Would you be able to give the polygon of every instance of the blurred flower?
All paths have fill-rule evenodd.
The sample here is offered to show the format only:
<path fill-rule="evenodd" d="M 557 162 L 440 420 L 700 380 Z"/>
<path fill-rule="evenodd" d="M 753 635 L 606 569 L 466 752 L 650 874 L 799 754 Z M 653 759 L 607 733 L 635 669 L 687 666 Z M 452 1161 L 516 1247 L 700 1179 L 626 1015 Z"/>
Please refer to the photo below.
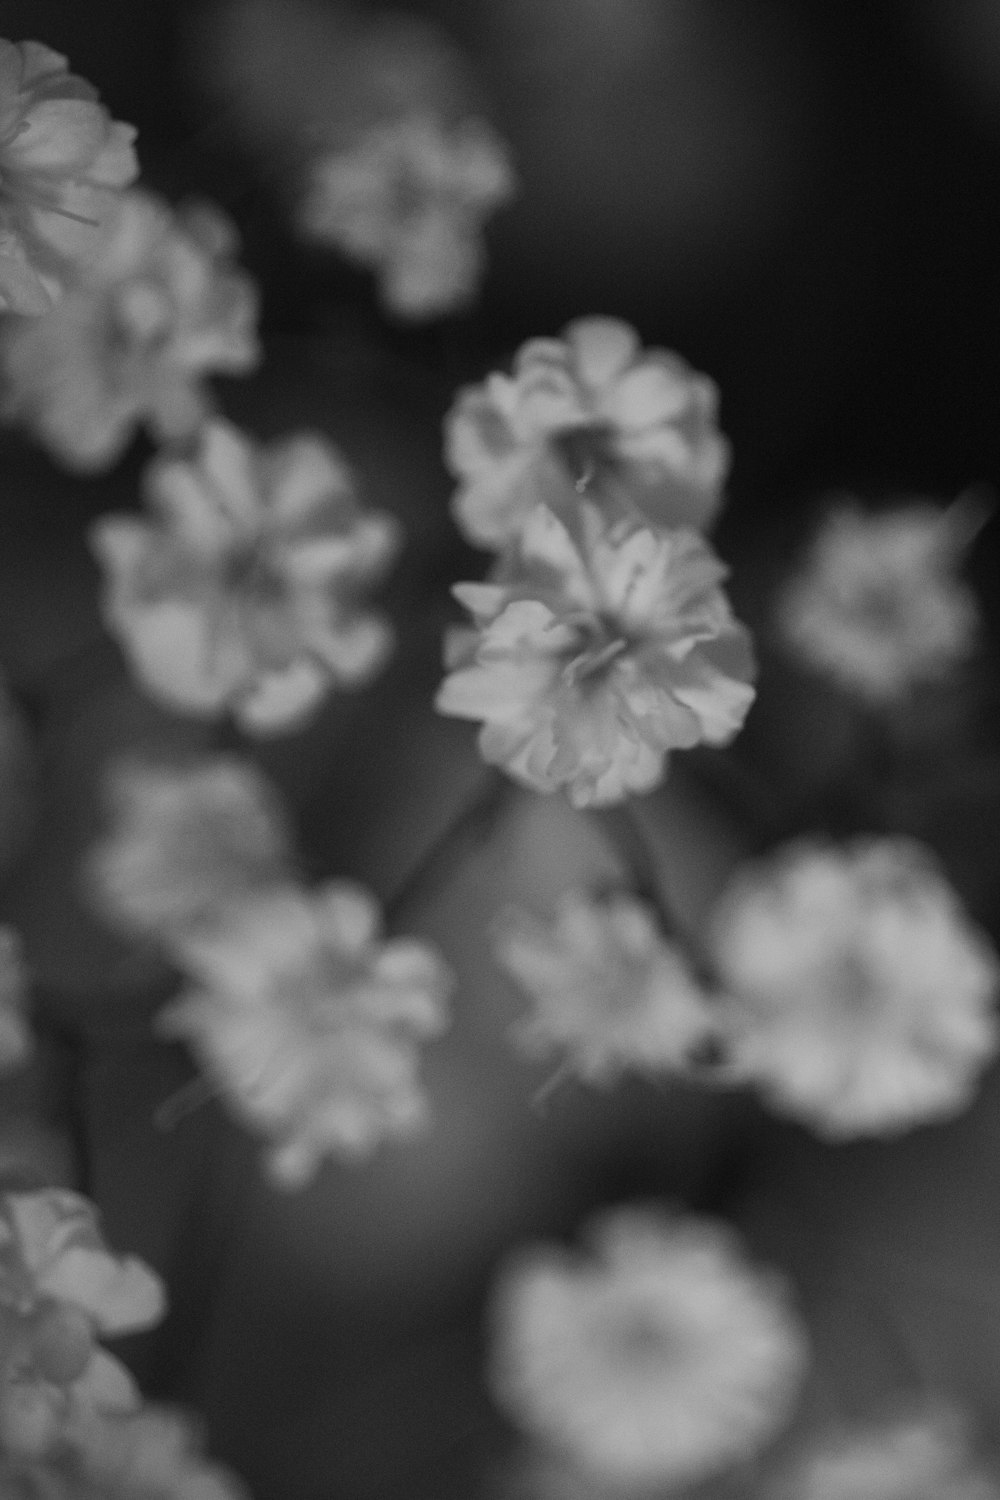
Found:
<path fill-rule="evenodd" d="M 565 787 L 574 806 L 607 805 L 652 788 L 662 780 L 667 752 L 701 743 L 724 744 L 737 733 L 753 699 L 753 659 L 747 631 L 735 621 L 720 584 L 728 572 L 701 537 L 690 531 L 657 531 L 623 522 L 611 524 L 588 502 L 566 523 L 542 505 L 526 521 L 518 554 L 489 583 L 458 585 L 453 592 L 475 617 L 476 629 L 454 631 L 445 654 L 450 671 L 439 691 L 436 705 L 441 713 L 485 721 L 478 740 L 482 756 L 534 790 L 548 792 Z"/>
<path fill-rule="evenodd" d="M 138 1406 L 138 1394 L 126 1367 L 96 1344 L 97 1335 L 118 1335 L 150 1327 L 160 1320 L 165 1310 L 164 1291 L 158 1277 L 139 1260 L 112 1256 L 99 1235 L 95 1210 L 84 1197 L 58 1188 L 35 1192 L 10 1192 L 0 1195 L 0 1443 L 14 1453 L 40 1453 L 59 1438 L 62 1428 L 82 1410 L 123 1411 Z"/>
<path fill-rule="evenodd" d="M 804 1336 L 788 1306 L 781 1283 L 747 1265 L 727 1228 L 707 1220 L 675 1218 L 651 1208 L 608 1212 L 591 1223 L 589 1235 L 595 1259 L 581 1262 L 556 1247 L 522 1251 L 503 1271 L 494 1301 L 491 1375 L 494 1394 L 515 1421 L 589 1476 L 621 1488 L 686 1484 L 754 1454 L 785 1424 L 807 1360 Z"/>
<path fill-rule="evenodd" d="M 977 633 L 978 615 L 974 592 L 956 576 L 962 552 L 984 519 L 972 498 L 943 509 L 923 502 L 868 515 L 849 501 L 832 508 L 815 538 L 807 566 L 789 581 L 778 601 L 778 625 L 787 644 L 807 664 L 829 675 L 876 704 L 898 700 L 918 682 L 939 678 L 970 654 Z"/>
<path fill-rule="evenodd" d="M 0 364 L 5 380 L 4 415 L 28 425 L 56 459 L 70 469 L 86 472 L 107 468 L 116 461 L 142 422 L 159 443 L 176 442 L 193 437 L 212 407 L 201 380 L 212 372 L 242 374 L 256 366 L 260 352 L 256 334 L 256 294 L 251 279 L 232 263 L 236 236 L 225 216 L 209 206 L 189 207 L 174 214 L 165 202 L 137 190 L 121 195 L 102 225 L 99 254 L 76 278 L 56 308 L 43 318 L 6 320 L 0 345 Z"/>
<path fill-rule="evenodd" d="M 229 902 L 265 890 L 290 878 L 291 854 L 283 817 L 268 783 L 251 764 L 230 756 L 220 756 L 183 765 L 122 764 L 113 771 L 109 786 L 114 821 L 106 837 L 91 850 L 86 862 L 86 889 L 106 916 L 127 930 L 163 937 L 215 920 Z"/>
<path fill-rule="evenodd" d="M 160 457 L 148 470 L 146 489 L 156 517 L 104 516 L 93 526 L 92 543 L 105 572 L 104 616 L 108 630 L 118 639 L 140 681 L 155 697 L 182 711 L 211 717 L 230 710 L 244 729 L 259 733 L 291 729 L 303 722 L 331 686 L 356 686 L 369 680 L 387 658 L 392 633 L 385 619 L 360 607 L 360 590 L 382 571 L 398 546 L 398 525 L 389 515 L 363 512 L 356 502 L 351 475 L 335 448 L 320 436 L 300 435 L 262 448 L 228 424 L 217 420 L 207 425 L 193 459 Z"/>
<path fill-rule="evenodd" d="M 68 71 L 67 59 L 41 43 L 0 41 L 0 308 L 31 315 L 44 312 L 58 299 L 62 276 L 75 263 L 97 254 L 102 221 L 115 202 L 115 190 L 127 187 L 139 173 L 133 146 L 135 128 L 112 120 L 91 85 Z"/>
<path fill-rule="evenodd" d="M 25 1009 L 25 987 L 20 944 L 17 934 L 9 927 L 0 927 L 0 1075 L 20 1067 L 27 1059 L 33 1048 L 33 1039 Z"/>
<path fill-rule="evenodd" d="M 431 946 L 409 939 L 380 939 L 378 905 L 365 891 L 347 883 L 333 883 L 314 893 L 287 888 L 231 905 L 228 917 L 211 929 L 186 935 L 176 948 L 176 958 L 195 984 L 161 1014 L 162 1031 L 187 1039 L 240 1118 L 277 1141 L 268 1158 L 274 1178 L 287 1187 L 308 1182 L 325 1154 L 353 1160 L 369 1154 L 385 1138 L 411 1135 L 426 1123 L 427 1103 L 418 1078 L 418 1042 L 438 1034 L 446 1024 L 445 1001 L 452 982 L 447 968 Z"/>
<path fill-rule="evenodd" d="M 374 123 L 352 141 L 316 157 L 310 165 L 308 185 L 297 214 L 302 234 L 335 248 L 378 274 L 380 296 L 388 309 L 406 319 L 432 318 L 464 307 L 473 300 L 483 268 L 482 221 L 514 195 L 515 180 L 504 144 L 485 121 L 469 117 L 452 124 L 431 113 L 419 113 Z"/>
<path fill-rule="evenodd" d="M 522 345 L 515 358 L 512 377 L 494 373 L 481 385 L 462 390 L 445 422 L 446 460 L 460 484 L 452 505 L 456 521 L 472 543 L 499 549 L 515 536 L 537 502 L 573 506 L 584 493 L 613 515 L 665 525 L 704 527 L 716 516 L 729 463 L 729 445 L 716 426 L 717 392 L 710 378 L 696 373 L 677 355 L 663 350 L 643 351 L 633 328 L 614 318 L 590 317 L 569 324 L 561 339 L 534 339 Z"/>
<path fill-rule="evenodd" d="M 535 1001 L 532 1015 L 517 1026 L 516 1038 L 530 1055 L 564 1052 L 573 1071 L 590 1082 L 610 1081 L 629 1066 L 649 1071 L 684 1068 L 692 1049 L 712 1035 L 715 1026 L 705 996 L 680 951 L 665 940 L 651 907 L 622 891 L 600 901 L 581 891 L 569 891 L 560 896 L 553 921 L 547 923 L 522 910 L 510 910 L 495 927 L 493 956 Z"/>
<path fill-rule="evenodd" d="M 956 1114 L 969 1103 L 979 1076 L 1000 1042 L 995 1002 L 1000 976 L 1000 962 L 986 937 L 971 926 L 929 851 L 905 838 L 859 840 L 843 849 L 800 841 L 738 874 L 720 901 L 713 918 L 713 947 L 717 966 L 733 997 L 723 1014 L 729 1051 L 739 1072 L 762 1088 L 774 1105 L 833 1138 L 897 1131 L 927 1120 Z"/>

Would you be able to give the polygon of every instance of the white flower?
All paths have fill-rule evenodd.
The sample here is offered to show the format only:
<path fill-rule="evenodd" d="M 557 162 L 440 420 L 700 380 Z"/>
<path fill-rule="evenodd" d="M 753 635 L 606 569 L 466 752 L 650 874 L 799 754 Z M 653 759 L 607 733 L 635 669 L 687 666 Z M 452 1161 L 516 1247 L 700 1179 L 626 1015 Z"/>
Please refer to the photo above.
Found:
<path fill-rule="evenodd" d="M 503 142 L 483 120 L 468 117 L 453 124 L 428 111 L 374 123 L 349 143 L 332 149 L 312 162 L 306 193 L 297 211 L 300 228 L 308 237 L 333 246 L 378 274 L 380 296 L 388 309 L 404 318 L 426 319 L 462 308 L 473 300 L 483 269 L 482 221 L 514 194 L 515 180 Z"/>
<path fill-rule="evenodd" d="M 39 1192 L 11 1192 L 0 1195 L 0 1442 L 13 1452 L 40 1453 L 57 1440 L 63 1427 L 82 1410 L 113 1411 L 134 1409 L 140 1399 L 127 1369 L 95 1343 L 98 1335 L 117 1335 L 150 1327 L 161 1319 L 166 1308 L 161 1280 L 139 1260 L 112 1256 L 100 1238 L 94 1206 L 75 1193 L 50 1188 Z"/>
<path fill-rule="evenodd" d="M 569 324 L 561 339 L 534 339 L 524 344 L 515 357 L 512 376 L 493 373 L 482 385 L 463 389 L 445 422 L 446 460 L 460 484 L 452 505 L 456 521 L 471 542 L 498 549 L 514 538 L 536 503 L 571 504 L 585 492 L 612 513 L 670 526 L 705 527 L 716 515 L 729 463 L 729 447 L 716 425 L 717 391 L 710 378 L 696 373 L 676 354 L 658 349 L 644 351 L 633 328 L 614 318 L 591 317 Z"/>
<path fill-rule="evenodd" d="M 194 459 L 160 458 L 149 468 L 146 487 L 154 517 L 105 516 L 93 526 L 92 543 L 105 572 L 104 617 L 144 687 L 168 705 L 193 714 L 216 716 L 229 709 L 243 728 L 259 733 L 293 728 L 309 716 L 330 686 L 353 686 L 366 682 L 385 660 L 392 638 L 386 620 L 360 607 L 360 590 L 383 570 L 397 547 L 398 527 L 392 517 L 359 509 L 348 469 L 332 445 L 318 436 L 300 435 L 266 447 L 257 445 L 229 424 L 217 420 L 206 427 Z"/>
<path fill-rule="evenodd" d="M 739 873 L 713 914 L 713 945 L 716 964 L 733 997 L 728 1009 L 728 1049 L 737 1070 L 760 1086 L 775 1106 L 834 1138 L 897 1131 L 931 1119 L 957 1114 L 970 1100 L 979 1076 L 1000 1042 L 995 1006 L 1000 964 L 986 937 L 971 926 L 929 851 L 903 838 L 860 840 L 842 849 L 803 842 L 783 848 L 772 858 Z"/>
<path fill-rule="evenodd" d="M 128 186 L 139 173 L 133 146 L 135 128 L 111 120 L 93 86 L 68 71 L 67 59 L 39 42 L 0 43 L 0 308 L 27 314 L 43 313 L 59 298 L 62 278 L 78 263 L 97 254 L 100 225 L 115 200 L 115 190 Z"/>
<path fill-rule="evenodd" d="M 260 353 L 256 333 L 256 295 L 251 280 L 231 262 L 236 238 L 226 218 L 204 206 L 173 213 L 166 203 L 140 191 L 120 195 L 102 227 L 98 256 L 79 274 L 56 308 L 43 318 L 7 319 L 0 345 L 0 365 L 5 379 L 4 415 L 28 425 L 59 462 L 77 471 L 96 471 L 111 466 L 143 423 L 156 441 L 170 443 L 192 438 L 212 407 L 202 379 L 213 372 L 240 374 L 254 368 Z"/>
<path fill-rule="evenodd" d="M 592 1223 L 589 1236 L 594 1258 L 584 1261 L 556 1247 L 523 1251 L 503 1271 L 493 1307 L 492 1385 L 497 1398 L 519 1426 L 551 1446 L 585 1474 L 620 1487 L 683 1484 L 750 1457 L 774 1435 L 788 1417 L 805 1364 L 805 1339 L 785 1300 L 782 1285 L 746 1264 L 732 1235 L 720 1224 L 634 1208 L 607 1213 Z"/>
<path fill-rule="evenodd" d="M 525 524 L 518 555 L 490 583 L 458 585 L 453 592 L 475 617 L 477 629 L 454 631 L 447 648 L 448 674 L 436 697 L 439 712 L 484 721 L 478 742 L 482 756 L 534 790 L 548 792 L 565 787 L 574 806 L 605 805 L 653 788 L 663 779 L 667 752 L 701 743 L 724 744 L 737 733 L 753 699 L 753 660 L 747 631 L 735 621 L 720 585 L 727 572 L 701 536 L 691 531 L 658 532 L 624 522 L 610 523 L 587 502 L 574 520 L 565 522 L 540 505 Z"/>
<path fill-rule="evenodd" d="M 579 1077 L 596 1082 L 613 1080 L 622 1070 L 631 1067 L 649 1071 L 684 1068 L 692 1049 L 712 1035 L 715 1026 L 703 992 L 681 952 L 665 940 L 652 908 L 626 893 L 617 892 L 600 901 L 582 891 L 568 891 L 559 898 L 553 921 L 544 922 L 524 911 L 510 910 L 496 926 L 493 945 L 495 958 L 534 1000 L 533 1013 L 517 1027 L 516 1037 L 530 1055 L 563 1052 Z"/>
<path fill-rule="evenodd" d="M 27 1060 L 33 1049 L 33 1038 L 26 1014 L 25 981 L 21 958 L 21 946 L 16 933 L 10 928 L 0 926 L 0 1075 L 18 1068 Z"/>
<path fill-rule="evenodd" d="M 291 1187 L 309 1180 L 326 1154 L 352 1159 L 367 1155 L 385 1138 L 411 1135 L 425 1124 L 428 1106 L 418 1077 L 419 1041 L 438 1035 L 446 1023 L 445 1001 L 451 982 L 447 968 L 431 946 L 409 939 L 380 939 L 378 905 L 365 891 L 346 883 L 333 883 L 312 894 L 291 886 L 231 906 L 227 919 L 178 943 L 175 956 L 195 984 L 161 1014 L 164 1032 L 187 1038 L 239 1117 L 276 1140 L 269 1159 L 276 1180 Z"/>
<path fill-rule="evenodd" d="M 888 703 L 905 695 L 916 683 L 939 678 L 970 654 L 977 633 L 978 613 L 974 592 L 956 575 L 962 552 L 981 520 L 961 500 L 946 510 L 925 502 L 869 514 L 847 501 L 830 510 L 816 537 L 806 566 L 788 582 L 778 602 L 778 624 L 785 641 L 804 662 L 836 679 L 875 704 Z"/>
<path fill-rule="evenodd" d="M 183 765 L 124 764 L 116 768 L 108 781 L 114 821 L 105 838 L 89 852 L 85 872 L 85 888 L 105 915 L 128 930 L 162 937 L 214 920 L 230 901 L 286 881 L 290 873 L 291 855 L 285 825 L 269 785 L 250 763 L 228 756 L 220 756 Z"/>

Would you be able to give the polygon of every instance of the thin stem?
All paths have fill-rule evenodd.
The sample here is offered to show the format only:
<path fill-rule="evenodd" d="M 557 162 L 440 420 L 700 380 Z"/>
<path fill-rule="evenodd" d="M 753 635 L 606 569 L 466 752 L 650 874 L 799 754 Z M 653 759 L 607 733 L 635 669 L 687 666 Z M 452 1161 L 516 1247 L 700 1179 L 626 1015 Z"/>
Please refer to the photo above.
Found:
<path fill-rule="evenodd" d="M 389 923 L 414 899 L 441 884 L 465 857 L 479 850 L 493 829 L 502 809 L 516 789 L 515 784 L 502 772 L 493 769 L 477 784 L 471 798 L 461 805 L 454 816 L 418 858 L 385 902 L 385 920 Z"/>

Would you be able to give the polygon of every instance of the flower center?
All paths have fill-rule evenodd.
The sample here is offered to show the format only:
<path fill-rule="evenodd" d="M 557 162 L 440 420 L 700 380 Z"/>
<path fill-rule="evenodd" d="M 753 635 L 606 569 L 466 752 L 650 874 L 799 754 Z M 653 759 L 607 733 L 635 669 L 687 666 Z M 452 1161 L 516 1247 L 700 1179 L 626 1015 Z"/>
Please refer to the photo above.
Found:
<path fill-rule="evenodd" d="M 590 493 L 602 481 L 614 477 L 619 467 L 612 445 L 613 429 L 601 423 L 587 426 L 570 427 L 553 434 L 550 441 L 556 456 L 566 471 L 575 490 L 580 494 Z"/>

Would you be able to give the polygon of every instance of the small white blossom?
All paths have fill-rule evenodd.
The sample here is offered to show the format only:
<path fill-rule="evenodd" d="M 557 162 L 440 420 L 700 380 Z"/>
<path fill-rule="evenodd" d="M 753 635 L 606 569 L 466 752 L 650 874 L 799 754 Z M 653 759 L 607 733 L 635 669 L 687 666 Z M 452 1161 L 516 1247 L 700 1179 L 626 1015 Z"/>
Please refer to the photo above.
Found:
<path fill-rule="evenodd" d="M 69 1191 L 49 1189 L 35 1192 L 10 1192 L 0 1195 L 0 1443 L 15 1453 L 43 1453 L 80 1412 L 129 1410 L 139 1406 L 139 1395 L 126 1368 L 96 1344 L 98 1335 L 118 1335 L 147 1328 L 159 1321 L 166 1308 L 161 1280 L 139 1260 L 112 1256 L 99 1235 L 95 1210 L 86 1199 Z"/>
<path fill-rule="evenodd" d="M 0 39 L 0 310 L 33 315 L 45 312 L 58 299 L 65 274 L 98 252 L 101 224 L 115 201 L 116 191 L 129 185 L 138 174 L 133 127 L 112 121 L 92 85 L 68 71 L 67 58 L 36 41 L 14 43 Z"/>
<path fill-rule="evenodd" d="M 43 318 L 7 319 L 0 342 L 0 364 L 5 382 L 3 414 L 28 426 L 58 462 L 75 471 L 92 472 L 109 467 L 121 455 L 141 423 L 160 444 L 191 439 L 212 408 L 202 378 L 213 373 L 243 374 L 255 366 L 260 354 L 256 333 L 256 295 L 251 280 L 231 262 L 235 236 L 225 217 L 207 206 L 172 212 L 164 202 L 135 190 L 119 196 L 103 227 L 98 256 L 79 274 L 58 305 Z"/>
<path fill-rule="evenodd" d="M 33 1049 L 33 1038 L 26 1012 L 25 980 L 22 964 L 20 943 L 16 933 L 10 928 L 0 926 L 0 1075 L 18 1068 L 27 1060 Z"/>
<path fill-rule="evenodd" d="M 559 898 L 553 920 L 545 922 L 524 911 L 512 910 L 497 924 L 493 944 L 495 959 L 532 996 L 534 1012 L 516 1028 L 516 1037 L 527 1053 L 537 1056 L 563 1052 L 574 1072 L 593 1083 L 613 1080 L 626 1067 L 650 1071 L 684 1068 L 693 1049 L 712 1035 L 715 1026 L 705 995 L 681 952 L 665 939 L 651 907 L 622 891 L 599 900 L 581 891 L 568 891 Z"/>
<path fill-rule="evenodd" d="M 869 514 L 847 501 L 831 509 L 816 536 L 806 565 L 785 587 L 778 604 L 778 625 L 787 644 L 806 664 L 830 676 L 875 704 L 891 703 L 908 693 L 915 684 L 940 678 L 970 654 L 978 632 L 978 610 L 973 590 L 956 575 L 961 556 L 976 522 L 961 501 L 946 509 L 923 502 Z"/>
<path fill-rule="evenodd" d="M 146 489 L 153 517 L 105 516 L 92 529 L 92 543 L 105 572 L 104 619 L 144 687 L 172 708 L 209 717 L 232 711 L 242 728 L 259 734 L 294 728 L 308 717 L 331 686 L 360 686 L 384 663 L 392 641 L 386 619 L 363 608 L 360 593 L 385 567 L 397 548 L 399 528 L 391 516 L 363 511 L 356 502 L 351 474 L 331 443 L 306 433 L 268 446 L 257 445 L 226 422 L 207 424 L 193 459 L 161 457 L 148 470 Z"/>
<path fill-rule="evenodd" d="M 776 1108 L 803 1119 L 832 1138 L 902 1130 L 926 1120 L 957 1114 L 969 1103 L 982 1070 L 996 1052 L 1000 1036 L 995 1005 L 1000 977 L 1000 961 L 986 937 L 971 925 L 929 851 L 905 838 L 860 840 L 843 848 L 802 842 L 781 849 L 773 858 L 738 873 L 713 916 L 713 947 L 717 966 L 733 997 L 726 1012 L 729 1051 L 737 1070 L 763 1090 Z"/>
<path fill-rule="evenodd" d="M 194 984 L 161 1014 L 164 1033 L 187 1038 L 237 1114 L 253 1128 L 275 1138 L 269 1161 L 275 1179 L 293 1187 L 308 1181 L 326 1154 L 352 1160 L 369 1154 L 384 1138 L 412 1135 L 426 1123 L 427 1103 L 418 1075 L 419 1043 L 438 1034 L 445 1026 L 450 972 L 431 946 L 414 940 L 380 938 L 378 904 L 364 891 L 347 883 L 333 883 L 312 894 L 291 886 L 232 905 L 225 920 L 178 943 L 175 956 Z"/>
<path fill-rule="evenodd" d="M 662 525 L 704 527 L 716 516 L 729 463 L 729 447 L 716 425 L 717 391 L 711 379 L 693 371 L 678 355 L 661 349 L 643 350 L 633 328 L 614 318 L 591 317 L 569 324 L 561 339 L 532 339 L 515 356 L 512 376 L 492 373 L 483 384 L 462 390 L 445 422 L 446 460 L 460 484 L 452 505 L 456 521 L 470 542 L 497 549 L 515 537 L 536 503 L 571 504 L 584 492 L 613 513 Z"/>
<path fill-rule="evenodd" d="M 592 1223 L 588 1237 L 594 1258 L 578 1258 L 555 1246 L 523 1251 L 503 1270 L 493 1306 L 492 1388 L 498 1400 L 517 1423 L 588 1476 L 622 1488 L 687 1484 L 755 1454 L 786 1422 L 804 1370 L 805 1338 L 787 1303 L 781 1283 L 749 1266 L 726 1227 L 706 1220 L 677 1218 L 651 1209 L 607 1212 Z"/>
<path fill-rule="evenodd" d="M 436 697 L 439 712 L 484 721 L 478 743 L 483 757 L 535 791 L 566 789 L 574 806 L 607 805 L 655 787 L 664 777 L 667 752 L 701 743 L 725 744 L 737 733 L 754 697 L 752 652 L 747 631 L 735 621 L 721 585 L 727 571 L 701 536 L 692 531 L 655 531 L 625 522 L 609 523 L 596 508 L 584 502 L 573 525 L 540 505 L 525 523 L 519 551 L 491 583 L 458 585 L 453 592 L 474 616 L 477 629 L 453 632 L 445 656 L 450 670 Z"/>
<path fill-rule="evenodd" d="M 485 121 L 469 117 L 452 124 L 432 113 L 416 113 L 374 123 L 353 140 L 316 158 L 311 165 L 307 189 L 297 214 L 301 231 L 310 238 L 336 247 L 351 259 L 376 271 L 382 301 L 389 310 L 406 319 L 429 319 L 464 307 L 473 301 L 484 266 L 481 223 L 514 194 L 515 180 L 505 146 Z"/>

